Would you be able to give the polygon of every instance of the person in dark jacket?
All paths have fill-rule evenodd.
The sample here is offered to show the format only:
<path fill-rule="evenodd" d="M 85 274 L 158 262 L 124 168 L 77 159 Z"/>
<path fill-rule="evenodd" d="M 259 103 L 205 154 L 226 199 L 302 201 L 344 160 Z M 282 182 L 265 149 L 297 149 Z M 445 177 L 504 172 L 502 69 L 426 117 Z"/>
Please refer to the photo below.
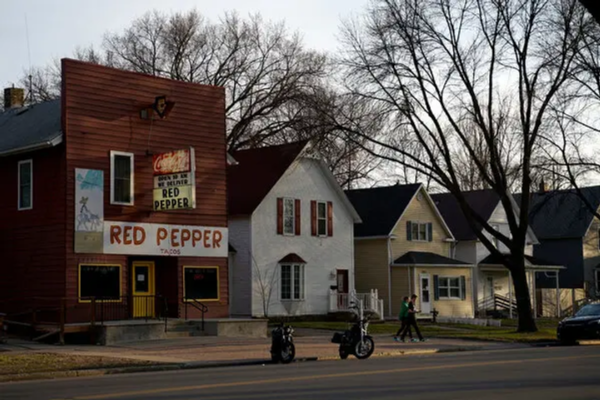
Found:
<path fill-rule="evenodd" d="M 406 327 L 407 325 L 409 306 L 409 296 L 404 296 L 399 315 L 399 320 L 401 323 L 401 325 L 394 337 L 394 341 L 400 341 L 399 337 Z M 409 327 L 408 334 L 412 341 L 412 332 Z"/>
<path fill-rule="evenodd" d="M 417 297 L 414 293 L 411 297 L 411 300 L 408 305 L 408 313 L 407 324 L 402 333 L 400 340 L 404 341 L 407 332 L 413 327 L 419 339 L 412 339 L 413 342 L 420 341 L 424 341 L 424 339 L 420 332 L 420 331 L 417 325 L 416 319 L 416 315 L 419 311 L 415 309 L 415 304 Z"/>

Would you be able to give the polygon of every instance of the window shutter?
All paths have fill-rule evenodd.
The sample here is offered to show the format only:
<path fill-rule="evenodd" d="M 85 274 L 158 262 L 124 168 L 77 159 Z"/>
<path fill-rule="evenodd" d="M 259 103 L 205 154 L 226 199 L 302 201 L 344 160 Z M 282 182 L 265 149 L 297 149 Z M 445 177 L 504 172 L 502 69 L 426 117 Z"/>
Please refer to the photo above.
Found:
<path fill-rule="evenodd" d="M 315 200 L 311 201 L 311 235 L 313 236 L 317 236 L 317 204 Z"/>
<path fill-rule="evenodd" d="M 433 277 L 434 289 L 434 300 L 439 300 L 439 279 L 438 275 L 434 275 Z"/>
<path fill-rule="evenodd" d="M 299 236 L 300 234 L 301 236 L 301 200 L 297 199 L 295 201 L 295 235 Z"/>
<path fill-rule="evenodd" d="M 408 241 L 412 241 L 412 223 L 413 222 L 409 221 L 407 223 L 407 239 Z"/>
<path fill-rule="evenodd" d="M 460 278 L 461 296 L 461 300 L 465 300 L 466 298 L 466 281 L 465 276 L 461 276 Z"/>
<path fill-rule="evenodd" d="M 277 201 L 277 234 L 282 236 L 283 232 L 283 198 L 278 198 Z"/>
<path fill-rule="evenodd" d="M 430 242 L 432 241 L 433 231 L 433 225 L 432 223 L 428 223 L 427 225 L 428 233 L 428 241 Z"/>
<path fill-rule="evenodd" d="M 333 206 L 332 202 L 328 201 L 327 204 L 327 236 L 332 237 L 333 235 Z"/>

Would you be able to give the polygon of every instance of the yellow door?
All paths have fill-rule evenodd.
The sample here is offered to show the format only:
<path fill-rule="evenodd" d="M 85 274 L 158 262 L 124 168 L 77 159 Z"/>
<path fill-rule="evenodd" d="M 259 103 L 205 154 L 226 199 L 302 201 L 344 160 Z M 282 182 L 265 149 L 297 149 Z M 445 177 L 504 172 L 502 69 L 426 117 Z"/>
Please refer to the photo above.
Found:
<path fill-rule="evenodd" d="M 132 276 L 133 314 L 133 318 L 155 317 L 155 267 L 154 262 L 134 262 L 132 266 Z"/>

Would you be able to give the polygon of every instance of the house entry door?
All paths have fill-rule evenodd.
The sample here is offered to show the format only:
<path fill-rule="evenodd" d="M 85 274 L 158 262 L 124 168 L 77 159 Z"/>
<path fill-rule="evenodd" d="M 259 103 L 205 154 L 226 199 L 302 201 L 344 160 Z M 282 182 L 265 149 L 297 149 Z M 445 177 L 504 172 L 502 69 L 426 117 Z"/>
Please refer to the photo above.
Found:
<path fill-rule="evenodd" d="M 344 309 L 348 308 L 349 304 L 348 294 L 349 292 L 349 277 L 348 270 L 338 269 L 337 272 L 337 281 L 338 303 L 338 309 Z"/>
<path fill-rule="evenodd" d="M 430 292 L 431 288 L 430 281 L 430 274 L 420 274 L 420 306 L 421 304 L 420 312 L 423 314 L 431 314 Z"/>
<path fill-rule="evenodd" d="M 131 269 L 132 275 L 132 296 L 133 294 L 132 310 L 134 318 L 153 318 L 155 315 L 155 266 L 154 262 L 134 262 Z"/>

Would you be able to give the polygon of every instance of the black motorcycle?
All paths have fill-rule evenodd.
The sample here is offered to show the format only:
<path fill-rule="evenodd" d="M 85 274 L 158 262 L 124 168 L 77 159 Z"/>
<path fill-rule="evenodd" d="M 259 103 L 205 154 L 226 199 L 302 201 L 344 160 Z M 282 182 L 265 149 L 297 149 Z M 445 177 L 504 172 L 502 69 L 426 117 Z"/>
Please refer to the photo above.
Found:
<path fill-rule="evenodd" d="M 370 335 L 368 335 L 368 330 L 369 320 L 363 317 L 362 312 L 357 316 L 357 320 L 349 329 L 342 333 L 336 332 L 331 341 L 334 343 L 339 344 L 339 354 L 341 359 L 347 359 L 349 355 L 353 355 L 358 359 L 367 359 L 373 354 L 375 347 L 374 341 Z"/>
<path fill-rule="evenodd" d="M 280 362 L 286 364 L 291 363 L 295 357 L 295 346 L 293 342 L 293 328 L 282 323 L 272 331 L 271 360 L 276 363 Z"/>

